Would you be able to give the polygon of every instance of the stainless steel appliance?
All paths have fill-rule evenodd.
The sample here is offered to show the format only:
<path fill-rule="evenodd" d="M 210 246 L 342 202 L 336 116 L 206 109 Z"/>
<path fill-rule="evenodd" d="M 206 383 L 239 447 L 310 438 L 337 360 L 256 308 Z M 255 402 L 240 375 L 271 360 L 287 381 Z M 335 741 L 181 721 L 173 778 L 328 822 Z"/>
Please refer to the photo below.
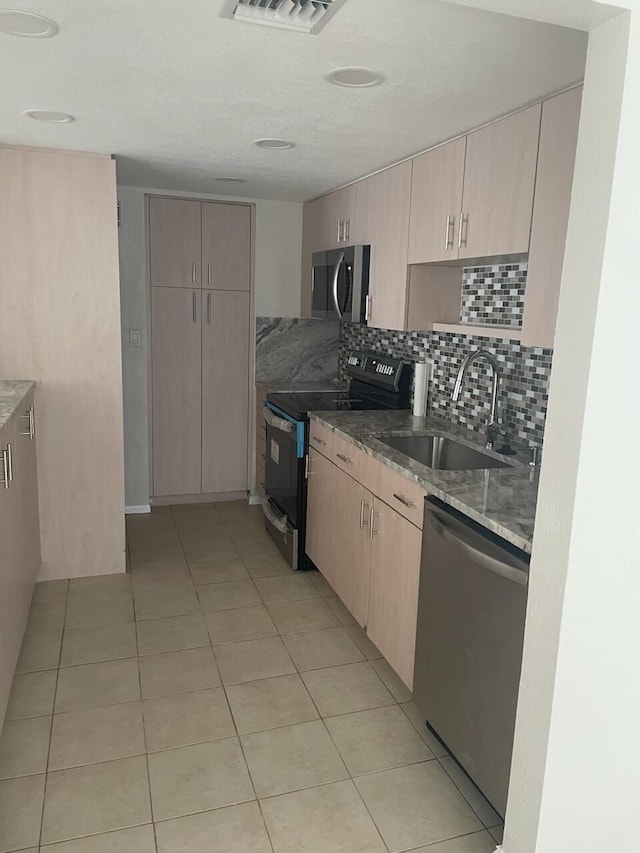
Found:
<path fill-rule="evenodd" d="M 314 253 L 312 257 L 312 316 L 319 319 L 333 319 L 365 324 L 369 317 L 369 270 L 370 246 L 349 246 L 342 249 Z"/>
<path fill-rule="evenodd" d="M 267 529 L 293 569 L 313 568 L 312 564 L 305 552 L 305 541 L 307 494 L 309 421 L 308 411 L 323 411 L 391 409 L 409 408 L 413 369 L 412 365 L 399 359 L 364 353 L 351 353 L 347 360 L 347 371 L 350 378 L 348 391 L 304 392 L 274 392 L 267 395 L 264 411 L 266 427 L 265 480 L 266 499 L 263 504 Z"/>
<path fill-rule="evenodd" d="M 437 499 L 426 498 L 414 678 L 414 698 L 428 725 L 501 816 L 505 814 L 510 771 L 522 654 L 529 571 L 529 556 Z"/>

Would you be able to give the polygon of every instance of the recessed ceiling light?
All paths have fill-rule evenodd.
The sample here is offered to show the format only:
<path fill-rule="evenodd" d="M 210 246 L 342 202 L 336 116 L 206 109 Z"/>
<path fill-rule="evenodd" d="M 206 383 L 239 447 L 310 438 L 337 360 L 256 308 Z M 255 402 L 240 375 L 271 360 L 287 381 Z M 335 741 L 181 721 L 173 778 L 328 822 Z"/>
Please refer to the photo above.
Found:
<path fill-rule="evenodd" d="M 24 11 L 8 9 L 0 9 L 0 32 L 20 37 L 39 38 L 51 37 L 58 32 L 58 25 L 52 20 L 37 14 Z"/>
<path fill-rule="evenodd" d="M 244 179 L 239 177 L 229 176 L 216 177 L 215 179 L 217 182 L 221 182 L 238 184 L 242 184 L 248 182 Z"/>
<path fill-rule="evenodd" d="M 62 112 L 41 110 L 28 110 L 23 113 L 26 116 L 39 121 L 56 124 L 59 123 L 70 123 L 75 121 L 74 116 Z"/>
<path fill-rule="evenodd" d="M 273 138 L 263 138 L 255 140 L 254 144 L 258 147 L 275 150 L 282 150 L 294 148 L 296 146 L 293 142 L 285 140 Z"/>
<path fill-rule="evenodd" d="M 333 84 L 345 87 L 354 88 L 366 88 L 375 86 L 381 84 L 385 79 L 384 75 L 371 69 L 362 67 L 345 67 L 332 70 L 326 75 L 326 79 Z"/>

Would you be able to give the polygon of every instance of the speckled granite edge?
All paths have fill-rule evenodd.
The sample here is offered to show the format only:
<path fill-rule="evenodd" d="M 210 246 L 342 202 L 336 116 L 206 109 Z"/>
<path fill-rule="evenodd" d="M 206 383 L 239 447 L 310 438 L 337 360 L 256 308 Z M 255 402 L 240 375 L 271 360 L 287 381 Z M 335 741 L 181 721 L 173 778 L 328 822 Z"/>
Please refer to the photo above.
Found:
<path fill-rule="evenodd" d="M 454 439 L 470 447 L 487 452 L 484 448 L 470 441 L 468 431 L 432 418 L 414 419 L 409 412 L 369 412 L 332 412 L 310 413 L 310 417 L 403 476 L 415 482 L 425 490 L 527 553 L 531 553 L 538 484 L 538 470 L 530 467 L 524 460 L 507 459 L 514 466 L 509 468 L 456 471 L 447 471 L 432 469 L 408 457 L 383 442 L 384 435 L 426 435 L 437 433 Z"/>
<path fill-rule="evenodd" d="M 35 382 L 30 380 L 0 380 L 0 431 L 10 419 L 18 408 L 26 396 L 32 389 L 35 386 Z"/>

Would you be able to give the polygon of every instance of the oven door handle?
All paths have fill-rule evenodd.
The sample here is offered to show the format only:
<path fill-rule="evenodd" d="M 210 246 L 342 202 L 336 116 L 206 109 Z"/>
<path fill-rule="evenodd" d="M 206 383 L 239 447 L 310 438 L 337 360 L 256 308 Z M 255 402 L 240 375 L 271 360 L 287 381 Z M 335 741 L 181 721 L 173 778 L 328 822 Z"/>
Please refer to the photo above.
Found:
<path fill-rule="evenodd" d="M 340 267 L 344 261 L 344 252 L 342 252 L 336 264 L 333 276 L 333 287 L 332 285 L 333 298 L 335 306 L 339 319 L 342 319 L 343 315 L 340 308 L 338 297 L 338 283 Z"/>
<path fill-rule="evenodd" d="M 294 433 L 297 425 L 283 418 L 279 417 L 271 410 L 267 406 L 264 409 L 264 418 L 267 424 L 272 427 L 286 433 Z"/>
<path fill-rule="evenodd" d="M 280 532 L 286 534 L 289 530 L 288 520 L 285 513 L 281 516 L 277 516 L 272 509 L 270 501 L 268 499 L 262 502 L 262 506 L 263 512 L 268 521 Z"/>

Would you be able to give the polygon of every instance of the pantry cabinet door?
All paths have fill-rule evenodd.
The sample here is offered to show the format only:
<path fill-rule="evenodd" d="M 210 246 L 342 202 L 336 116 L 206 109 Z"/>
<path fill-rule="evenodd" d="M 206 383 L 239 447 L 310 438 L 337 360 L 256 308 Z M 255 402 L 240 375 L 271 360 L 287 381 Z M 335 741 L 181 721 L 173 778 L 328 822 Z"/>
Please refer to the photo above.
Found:
<path fill-rule="evenodd" d="M 522 345 L 553 348 L 561 280 L 563 268 L 581 107 L 582 86 L 548 100 L 543 104 L 541 131 L 525 303 L 522 332 Z"/>
<path fill-rule="evenodd" d="M 201 202 L 171 198 L 149 197 L 149 242 L 150 280 L 152 286 L 196 288 L 201 287 Z"/>
<path fill-rule="evenodd" d="M 151 291 L 152 329 L 152 416 L 153 496 L 160 496 L 197 494 L 201 492 L 201 291 L 178 288 L 153 287 Z"/>
<path fill-rule="evenodd" d="M 455 260 L 458 254 L 457 239 L 460 212 L 462 201 L 466 137 L 462 137 L 414 158 L 411 191 L 410 229 L 408 259 L 409 264 L 415 264 Z"/>
<path fill-rule="evenodd" d="M 202 204 L 202 286 L 209 289 L 246 291 L 250 290 L 251 234 L 251 211 L 249 205 L 243 205 L 206 202 Z"/>
<path fill-rule="evenodd" d="M 249 385 L 249 343 L 250 321 L 249 293 L 236 291 L 202 291 L 203 300 L 202 325 L 202 493 L 217 493 L 246 491 L 248 487 Z"/>
<path fill-rule="evenodd" d="M 420 530 L 377 498 L 374 498 L 373 532 L 371 558 L 371 574 L 367 634 L 407 686 L 412 690 L 414 666 L 422 534 Z"/>
<path fill-rule="evenodd" d="M 468 134 L 467 140 L 462 209 L 462 220 L 458 225 L 459 259 L 466 259 L 526 253 L 529 249 L 541 112 L 541 103 Z"/>
<path fill-rule="evenodd" d="M 366 179 L 368 198 L 368 215 L 367 230 L 371 247 L 369 292 L 370 296 L 370 313 L 368 325 L 373 327 L 403 330 L 406 326 L 406 313 L 408 293 L 408 245 L 412 162 L 407 161 Z"/>

